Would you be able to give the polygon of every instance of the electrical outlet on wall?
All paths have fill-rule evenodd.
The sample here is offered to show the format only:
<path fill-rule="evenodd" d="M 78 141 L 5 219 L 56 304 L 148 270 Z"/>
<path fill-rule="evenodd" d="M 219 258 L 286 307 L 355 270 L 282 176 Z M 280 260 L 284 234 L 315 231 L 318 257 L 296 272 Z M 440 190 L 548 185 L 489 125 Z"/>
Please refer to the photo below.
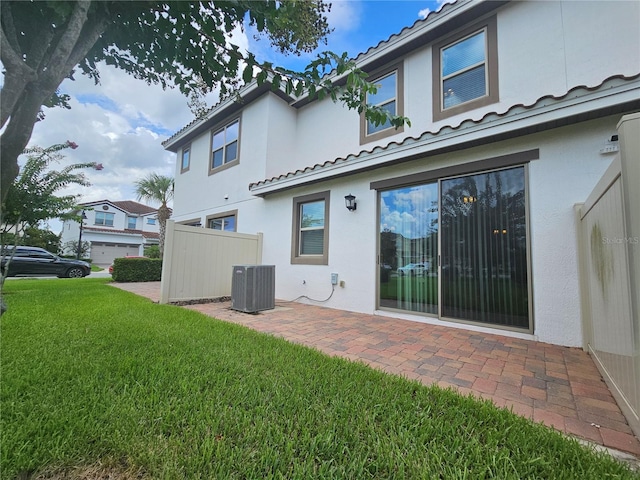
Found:
<path fill-rule="evenodd" d="M 336 273 L 332 273 L 331 276 L 331 284 L 333 285 L 337 285 L 338 283 L 338 274 Z"/>

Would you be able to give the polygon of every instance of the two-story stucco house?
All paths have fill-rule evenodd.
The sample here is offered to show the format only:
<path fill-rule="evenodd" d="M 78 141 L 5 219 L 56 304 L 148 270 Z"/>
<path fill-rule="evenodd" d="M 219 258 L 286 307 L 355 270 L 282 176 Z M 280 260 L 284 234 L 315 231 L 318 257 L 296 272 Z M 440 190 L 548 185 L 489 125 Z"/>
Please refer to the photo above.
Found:
<path fill-rule="evenodd" d="M 85 217 L 82 227 L 82 242 L 89 242 L 91 246 L 89 256 L 95 264 L 108 265 L 116 258 L 128 256 L 142 256 L 144 252 L 144 247 L 159 244 L 159 227 L 157 223 L 157 209 L 148 206 L 134 201 L 117 201 L 101 200 L 81 204 Z M 61 243 L 63 247 L 71 241 L 78 243 L 80 236 L 80 224 L 74 221 L 66 220 L 63 224 Z M 63 253 L 72 254 L 76 252 L 66 251 Z"/>
<path fill-rule="evenodd" d="M 616 126 L 622 115 L 640 111 L 640 2 L 512 1 L 460 1 L 450 4 L 357 56 L 356 62 L 380 87 L 367 101 L 409 118 L 412 125 L 397 129 L 369 124 L 364 118 L 338 104 L 305 96 L 299 98 L 252 83 L 244 88 L 242 104 L 227 99 L 165 141 L 165 148 L 177 154 L 173 218 L 179 223 L 247 233 L 263 232 L 263 263 L 276 265 L 276 297 L 287 300 L 305 295 L 334 308 L 491 331 L 568 346 L 581 346 L 580 300 L 574 205 L 585 200 L 609 165 L 617 148 Z"/>

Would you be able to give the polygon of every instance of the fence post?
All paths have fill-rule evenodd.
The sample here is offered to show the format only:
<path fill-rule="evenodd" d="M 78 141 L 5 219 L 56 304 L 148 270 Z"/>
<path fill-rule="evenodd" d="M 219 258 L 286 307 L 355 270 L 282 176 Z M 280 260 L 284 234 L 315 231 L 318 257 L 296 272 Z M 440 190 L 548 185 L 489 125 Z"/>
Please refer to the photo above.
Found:
<path fill-rule="evenodd" d="M 263 233 L 258 231 L 257 235 L 256 250 L 257 248 L 256 257 L 256 264 L 261 265 L 262 263 L 263 241 Z"/>

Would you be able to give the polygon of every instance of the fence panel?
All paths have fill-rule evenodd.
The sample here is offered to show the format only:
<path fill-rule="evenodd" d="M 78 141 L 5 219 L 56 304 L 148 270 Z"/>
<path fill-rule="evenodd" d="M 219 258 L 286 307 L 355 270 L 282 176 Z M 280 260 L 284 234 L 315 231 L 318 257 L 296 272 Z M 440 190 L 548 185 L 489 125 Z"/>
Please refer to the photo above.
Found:
<path fill-rule="evenodd" d="M 623 185 L 620 160 L 616 159 L 596 187 L 585 204 L 580 209 L 580 220 L 582 280 L 586 341 L 590 352 L 596 361 L 628 415 L 631 424 L 637 423 L 640 411 L 640 372 L 637 361 L 640 350 L 632 309 L 628 249 L 629 238 L 626 233 L 623 200 Z"/>
<path fill-rule="evenodd" d="M 262 234 L 252 235 L 180 225 L 168 220 L 165 241 L 160 303 L 218 298 L 231 295 L 232 266 L 243 264 L 260 264 L 262 255 Z"/>

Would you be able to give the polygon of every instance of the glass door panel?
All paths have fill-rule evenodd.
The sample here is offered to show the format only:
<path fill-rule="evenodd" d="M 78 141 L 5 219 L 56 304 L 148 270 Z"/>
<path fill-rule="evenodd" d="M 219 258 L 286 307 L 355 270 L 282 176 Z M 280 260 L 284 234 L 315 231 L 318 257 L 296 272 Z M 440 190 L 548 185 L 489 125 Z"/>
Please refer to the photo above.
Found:
<path fill-rule="evenodd" d="M 437 260 L 438 244 L 438 188 L 437 183 L 401 188 L 379 193 L 380 208 L 379 243 L 380 247 L 379 262 L 379 306 L 433 314 L 438 314 L 438 264 Z"/>
<path fill-rule="evenodd" d="M 440 226 L 441 232 L 441 316 L 497 325 L 529 329 L 525 177 L 524 166 L 510 169 L 441 180 Z"/>

